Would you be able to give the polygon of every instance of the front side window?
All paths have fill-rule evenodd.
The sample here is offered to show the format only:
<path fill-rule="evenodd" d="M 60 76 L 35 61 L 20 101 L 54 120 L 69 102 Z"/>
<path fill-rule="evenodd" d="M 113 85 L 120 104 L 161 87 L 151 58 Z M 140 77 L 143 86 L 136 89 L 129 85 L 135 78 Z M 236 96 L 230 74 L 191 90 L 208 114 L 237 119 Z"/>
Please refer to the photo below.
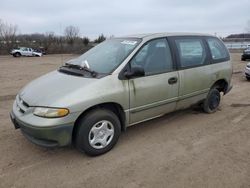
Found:
<path fill-rule="evenodd" d="M 194 38 L 195 39 L 176 39 L 175 41 L 178 51 L 180 59 L 180 66 L 183 68 L 197 66 L 204 64 L 205 64 L 206 58 L 206 51 L 202 40 Z"/>
<path fill-rule="evenodd" d="M 164 38 L 162 39 L 157 39 L 149 42 L 144 45 L 140 50 L 133 58 L 130 63 L 131 63 L 131 67 L 135 67 L 138 66 L 143 67 L 146 75 L 156 74 L 158 73 L 167 72 L 173 70 L 173 64 L 172 60 L 169 46 L 166 39 Z"/>
<path fill-rule="evenodd" d="M 91 70 L 96 71 L 94 72 L 108 74 L 110 73 L 121 64 L 124 60 L 136 47 L 141 41 L 141 39 L 131 38 L 113 38 L 115 39 L 110 39 L 105 41 L 93 48 L 88 51 L 79 57 L 75 59 L 69 61 L 68 64 L 70 64 L 82 66 L 85 64 L 87 64 Z"/>
<path fill-rule="evenodd" d="M 28 51 L 28 49 L 24 47 L 21 47 L 20 50 L 23 51 Z"/>
<path fill-rule="evenodd" d="M 208 45 L 210 49 L 213 60 L 218 60 L 228 58 L 228 53 L 221 41 L 220 41 L 216 38 L 209 38 L 208 40 L 207 38 Z"/>

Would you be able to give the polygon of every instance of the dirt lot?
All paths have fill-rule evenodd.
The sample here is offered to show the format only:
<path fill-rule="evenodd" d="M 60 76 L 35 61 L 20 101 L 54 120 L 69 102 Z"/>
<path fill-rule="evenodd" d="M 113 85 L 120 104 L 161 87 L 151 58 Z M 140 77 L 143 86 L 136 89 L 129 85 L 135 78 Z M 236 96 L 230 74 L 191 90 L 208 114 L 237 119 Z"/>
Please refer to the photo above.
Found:
<path fill-rule="evenodd" d="M 55 69 L 64 61 L 73 57 L 69 55 L 51 55 L 38 58 L 15 58 L 8 56 L 0 56 L 0 167 L 0 187 L 110 187 L 174 187 L 213 187 L 240 188 L 250 187 L 250 82 L 246 81 L 241 72 L 247 62 L 239 62 L 240 54 L 232 54 L 234 69 L 233 81 L 234 87 L 232 91 L 224 97 L 219 112 L 210 115 L 203 113 L 196 109 L 190 109 L 170 114 L 158 119 L 128 128 L 127 132 L 123 133 L 116 147 L 108 153 L 99 157 L 91 158 L 77 151 L 71 147 L 50 150 L 33 145 L 22 136 L 19 130 L 15 130 L 9 119 L 9 113 L 15 95 L 23 86 L 34 78 Z"/>

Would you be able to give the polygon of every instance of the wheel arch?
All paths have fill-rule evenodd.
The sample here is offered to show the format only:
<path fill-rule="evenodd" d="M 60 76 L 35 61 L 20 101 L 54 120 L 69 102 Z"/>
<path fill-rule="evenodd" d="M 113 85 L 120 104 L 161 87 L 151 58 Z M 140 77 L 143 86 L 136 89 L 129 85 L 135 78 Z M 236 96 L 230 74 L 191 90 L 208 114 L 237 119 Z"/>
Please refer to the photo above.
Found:
<path fill-rule="evenodd" d="M 83 117 L 88 113 L 91 111 L 99 108 L 100 109 L 106 109 L 111 111 L 115 113 L 118 117 L 120 121 L 121 125 L 121 131 L 125 131 L 126 129 L 126 116 L 123 108 L 120 104 L 113 102 L 105 102 L 107 103 L 103 103 L 95 105 L 87 109 L 80 114 L 76 120 L 74 124 L 74 126 L 72 134 L 72 140 L 74 140 L 76 132 L 77 132 L 78 123 L 82 117 Z"/>
<path fill-rule="evenodd" d="M 18 56 L 16 55 L 21 56 L 23 55 L 19 52 L 17 52 L 13 53 L 13 56 L 16 57 Z"/>
<path fill-rule="evenodd" d="M 224 93 L 225 94 L 228 89 L 229 84 L 228 83 L 225 79 L 220 79 L 218 80 L 213 84 L 211 88 L 215 88 L 219 90 L 219 91 Z"/>

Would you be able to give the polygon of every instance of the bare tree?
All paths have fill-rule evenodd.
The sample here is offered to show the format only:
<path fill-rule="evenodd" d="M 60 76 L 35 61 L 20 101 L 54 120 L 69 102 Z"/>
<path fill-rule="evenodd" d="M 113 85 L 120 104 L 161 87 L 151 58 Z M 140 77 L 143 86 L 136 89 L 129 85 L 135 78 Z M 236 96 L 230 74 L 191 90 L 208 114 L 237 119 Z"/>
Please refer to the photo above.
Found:
<path fill-rule="evenodd" d="M 14 25 L 6 23 L 1 20 L 0 21 L 0 37 L 4 44 L 5 42 L 7 49 L 8 50 L 9 50 L 13 47 L 16 40 L 16 34 L 18 29 L 17 25 Z"/>
<path fill-rule="evenodd" d="M 84 45 L 87 46 L 88 45 L 90 41 L 88 37 L 83 37 L 83 39 L 82 40 Z"/>
<path fill-rule="evenodd" d="M 67 26 L 64 31 L 64 32 L 66 39 L 70 45 L 73 45 L 75 40 L 79 37 L 79 28 L 71 25 L 69 26 Z"/>
<path fill-rule="evenodd" d="M 109 38 L 110 39 L 114 38 L 115 36 L 114 35 L 110 35 Z"/>
<path fill-rule="evenodd" d="M 43 44 L 44 49 L 47 51 L 54 42 L 56 41 L 54 32 L 46 32 L 44 37 Z"/>
<path fill-rule="evenodd" d="M 100 43 L 106 40 L 106 37 L 102 34 L 100 35 L 99 35 L 97 39 L 94 40 L 95 43 Z"/>
<path fill-rule="evenodd" d="M 0 18 L 0 38 L 2 38 L 2 34 L 3 26 L 3 22 Z"/>

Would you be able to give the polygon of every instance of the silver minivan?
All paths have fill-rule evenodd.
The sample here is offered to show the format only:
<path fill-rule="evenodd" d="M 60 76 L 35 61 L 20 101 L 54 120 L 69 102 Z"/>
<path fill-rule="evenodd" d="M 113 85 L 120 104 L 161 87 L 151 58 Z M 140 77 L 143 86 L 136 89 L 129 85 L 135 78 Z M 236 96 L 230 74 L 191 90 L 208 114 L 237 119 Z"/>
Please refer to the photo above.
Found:
<path fill-rule="evenodd" d="M 93 156 L 102 154 L 110 150 L 116 143 L 121 133 L 129 126 L 158 117 L 170 112 L 187 108 L 195 104 L 200 104 L 207 113 L 214 113 L 220 104 L 221 93 L 226 94 L 231 90 L 232 65 L 228 51 L 222 41 L 212 35 L 177 33 L 159 33 L 155 34 L 145 34 L 111 39 L 107 40 L 88 51 L 79 57 L 66 63 L 61 67 L 33 81 L 23 88 L 17 95 L 10 115 L 15 128 L 19 128 L 27 139 L 38 145 L 48 147 L 64 146 L 73 144 L 81 151 Z"/>

